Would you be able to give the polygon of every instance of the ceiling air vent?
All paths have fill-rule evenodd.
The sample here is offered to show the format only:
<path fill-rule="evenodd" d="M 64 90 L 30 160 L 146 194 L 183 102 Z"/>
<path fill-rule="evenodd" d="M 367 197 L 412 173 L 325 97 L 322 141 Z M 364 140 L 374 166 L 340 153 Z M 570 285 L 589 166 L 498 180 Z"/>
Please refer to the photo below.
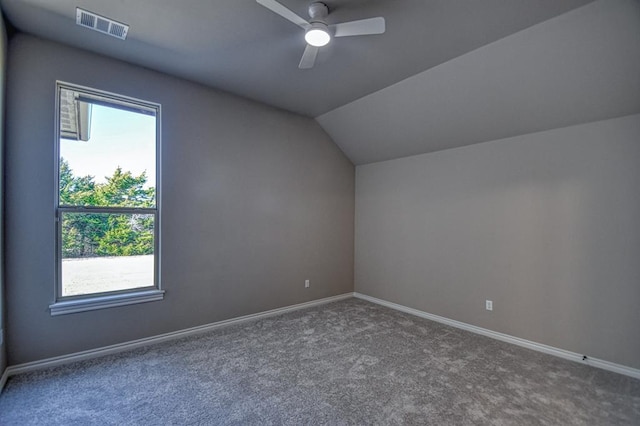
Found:
<path fill-rule="evenodd" d="M 76 7 L 76 23 L 81 26 L 124 40 L 126 37 L 129 29 L 128 25 L 121 23 L 82 9 Z"/>

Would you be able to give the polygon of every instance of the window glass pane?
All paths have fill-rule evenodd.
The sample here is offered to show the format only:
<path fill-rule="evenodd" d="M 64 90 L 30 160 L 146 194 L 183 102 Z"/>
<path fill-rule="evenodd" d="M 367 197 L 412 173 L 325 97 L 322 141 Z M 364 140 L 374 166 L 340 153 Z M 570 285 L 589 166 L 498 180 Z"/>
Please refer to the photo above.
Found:
<path fill-rule="evenodd" d="M 60 124 L 60 174 L 59 179 L 60 205 L 67 206 L 134 207 L 155 207 L 156 159 L 156 117 L 154 112 L 131 106 L 122 101 L 110 103 L 103 100 L 92 99 L 75 91 L 62 88 L 59 96 Z"/>
<path fill-rule="evenodd" d="M 62 256 L 61 270 L 62 282 L 62 297 L 154 286 L 154 228 L 155 214 L 74 213 L 62 212 L 61 242 Z"/>
<path fill-rule="evenodd" d="M 59 169 L 58 206 L 58 266 L 59 278 L 56 288 L 56 299 L 75 296 L 88 296 L 130 290 L 159 288 L 159 279 L 156 275 L 158 236 L 158 219 L 156 179 L 159 143 L 157 131 L 161 106 L 153 103 L 92 89 L 87 89 L 64 83 L 57 83 L 59 132 L 57 136 Z"/>

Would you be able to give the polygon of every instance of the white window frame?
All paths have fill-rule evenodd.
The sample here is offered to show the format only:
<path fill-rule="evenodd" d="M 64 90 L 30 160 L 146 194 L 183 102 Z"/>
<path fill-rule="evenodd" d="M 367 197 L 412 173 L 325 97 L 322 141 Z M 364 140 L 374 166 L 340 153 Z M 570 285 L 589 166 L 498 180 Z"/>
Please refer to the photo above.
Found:
<path fill-rule="evenodd" d="M 156 103 L 56 80 L 55 131 L 54 139 L 55 143 L 55 198 L 54 215 L 56 239 L 56 251 L 55 255 L 56 277 L 54 288 L 54 302 L 49 306 L 52 316 L 161 300 L 165 297 L 161 286 L 160 271 L 161 249 L 160 238 L 161 220 L 161 191 L 160 187 L 161 177 L 161 105 Z M 98 103 L 104 104 L 118 108 L 154 112 L 156 119 L 156 162 L 155 207 L 151 208 L 74 206 L 60 206 L 59 174 L 60 166 L 60 94 L 63 89 L 80 92 L 88 98 Z M 137 213 L 154 215 L 154 286 L 115 291 L 72 296 L 62 296 L 62 222 L 61 218 L 63 213 L 105 213 L 126 214 Z"/>

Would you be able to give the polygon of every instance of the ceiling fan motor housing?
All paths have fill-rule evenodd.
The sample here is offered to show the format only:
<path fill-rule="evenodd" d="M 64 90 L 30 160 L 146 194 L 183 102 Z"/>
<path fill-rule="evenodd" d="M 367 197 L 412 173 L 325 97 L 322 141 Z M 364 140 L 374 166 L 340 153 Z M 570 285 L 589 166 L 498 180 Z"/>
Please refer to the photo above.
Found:
<path fill-rule="evenodd" d="M 324 19 L 328 16 L 329 11 L 327 5 L 321 2 L 314 2 L 309 5 L 308 12 L 312 22 L 320 21 L 324 23 Z"/>
<path fill-rule="evenodd" d="M 305 39 L 309 45 L 316 47 L 322 47 L 330 42 L 331 38 L 328 26 L 324 19 L 328 14 L 328 8 L 324 3 L 318 2 L 310 3 L 309 9 L 310 21 L 310 27 L 306 30 Z"/>

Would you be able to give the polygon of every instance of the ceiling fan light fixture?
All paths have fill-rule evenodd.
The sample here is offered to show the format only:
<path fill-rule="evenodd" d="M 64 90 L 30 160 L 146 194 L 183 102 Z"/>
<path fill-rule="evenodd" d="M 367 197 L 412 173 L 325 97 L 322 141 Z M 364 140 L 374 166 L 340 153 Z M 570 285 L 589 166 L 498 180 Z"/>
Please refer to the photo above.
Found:
<path fill-rule="evenodd" d="M 310 28 L 307 31 L 305 35 L 305 39 L 308 44 L 315 47 L 321 47 L 326 45 L 330 42 L 331 38 L 326 24 L 320 23 L 312 23 Z"/>
<path fill-rule="evenodd" d="M 326 22 L 329 14 L 329 7 L 321 1 L 315 1 L 310 4 L 308 10 L 310 21 L 305 20 L 284 6 L 277 0 L 255 0 L 260 4 L 285 19 L 305 30 L 305 39 L 307 43 L 298 68 L 303 69 L 309 69 L 313 67 L 320 48 L 330 43 L 333 37 L 359 36 L 366 35 L 381 34 L 385 32 L 385 19 L 381 17 L 370 18 L 353 21 L 332 24 L 330 29 Z"/>

